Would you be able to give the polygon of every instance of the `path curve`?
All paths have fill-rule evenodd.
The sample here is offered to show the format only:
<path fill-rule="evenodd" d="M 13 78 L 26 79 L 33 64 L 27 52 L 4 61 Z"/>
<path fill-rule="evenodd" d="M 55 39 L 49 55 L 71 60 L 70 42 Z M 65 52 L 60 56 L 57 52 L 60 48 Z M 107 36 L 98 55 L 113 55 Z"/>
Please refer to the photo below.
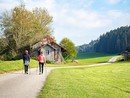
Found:
<path fill-rule="evenodd" d="M 22 72 L 22 71 L 15 72 L 4 74 L 0 74 L 0 98 L 36 98 L 37 94 L 41 89 L 41 88 L 43 85 L 44 81 L 45 81 L 48 74 L 50 73 L 51 69 L 52 68 L 46 68 L 44 73 L 43 75 L 39 75 L 38 73 L 38 69 L 34 68 L 36 69 L 31 69 L 29 74 L 28 75 L 23 73 Z"/>
<path fill-rule="evenodd" d="M 110 64 L 116 61 L 116 59 L 120 56 L 116 56 L 111 59 L 106 63 L 94 64 L 90 65 L 78 66 L 73 66 L 57 67 L 45 67 L 44 72 L 42 75 L 39 75 L 38 72 L 38 68 L 35 68 L 30 70 L 28 75 L 23 73 L 22 71 L 15 72 L 4 74 L 0 74 L 0 98 L 36 98 L 38 93 L 44 85 L 44 83 L 48 75 L 53 69 L 64 68 L 81 68 L 93 66 L 100 66 Z"/>

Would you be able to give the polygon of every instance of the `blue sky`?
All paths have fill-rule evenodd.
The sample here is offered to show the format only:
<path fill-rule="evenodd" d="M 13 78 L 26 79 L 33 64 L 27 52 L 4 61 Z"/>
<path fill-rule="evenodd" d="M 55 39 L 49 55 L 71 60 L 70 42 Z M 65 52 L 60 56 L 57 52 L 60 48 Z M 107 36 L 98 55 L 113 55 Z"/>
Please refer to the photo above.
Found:
<path fill-rule="evenodd" d="M 97 39 L 100 35 L 109 31 L 113 29 L 115 29 L 121 26 L 123 26 L 130 25 L 130 0 L 0 0 L 0 13 L 1 13 L 6 10 L 8 10 L 12 8 L 17 5 L 19 5 L 21 1 L 24 1 L 26 8 L 30 10 L 36 7 L 46 8 L 50 14 L 51 15 L 53 16 L 53 20 L 52 27 L 54 31 L 53 34 L 55 36 L 58 43 L 65 37 L 67 37 L 72 41 L 74 42 L 76 46 L 79 45 L 86 44 L 93 40 Z"/>

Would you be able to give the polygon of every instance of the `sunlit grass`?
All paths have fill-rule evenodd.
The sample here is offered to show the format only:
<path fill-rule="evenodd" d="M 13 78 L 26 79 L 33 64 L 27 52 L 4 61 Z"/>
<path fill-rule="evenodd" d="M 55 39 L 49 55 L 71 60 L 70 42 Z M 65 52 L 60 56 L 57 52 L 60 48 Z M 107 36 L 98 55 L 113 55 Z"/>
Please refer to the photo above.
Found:
<path fill-rule="evenodd" d="M 78 54 L 76 58 L 74 59 L 78 61 L 78 63 L 74 62 L 72 64 L 71 60 L 72 61 L 71 59 L 64 62 L 65 63 L 57 64 L 47 64 L 47 66 L 71 66 L 76 65 L 74 66 L 79 65 L 87 65 L 91 64 L 102 63 L 106 62 L 111 58 L 114 56 L 116 56 L 111 54 L 99 53 L 92 52 L 90 53 L 82 53 Z"/>
<path fill-rule="evenodd" d="M 130 98 L 130 62 L 124 62 L 122 63 L 117 63 L 109 65 L 93 67 L 77 69 L 61 69 L 53 70 L 52 72 L 47 79 L 46 83 L 45 81 L 45 86 L 44 86 L 39 94 L 38 98 Z"/>
<path fill-rule="evenodd" d="M 15 60 L 13 61 L 0 61 L 0 75 L 2 73 L 6 73 L 12 71 L 23 70 L 23 61 L 21 60 Z M 38 62 L 35 60 L 31 60 L 30 67 L 31 68 L 37 67 L 38 66 Z"/>
<path fill-rule="evenodd" d="M 82 54 L 78 54 L 77 58 L 75 59 L 78 60 L 78 63 L 72 63 L 71 60 L 67 60 L 66 62 L 59 64 L 56 63 L 52 64 L 46 64 L 45 66 L 49 67 L 54 66 L 52 67 L 61 66 L 72 66 L 87 65 L 91 64 L 100 63 L 107 62 L 109 59 L 113 57 L 113 55 L 98 53 L 86 53 Z M 2 73 L 6 73 L 12 71 L 23 70 L 23 61 L 21 60 L 15 60 L 13 61 L 0 61 L 0 74 Z M 38 61 L 31 59 L 30 68 L 33 68 L 38 66 Z"/>

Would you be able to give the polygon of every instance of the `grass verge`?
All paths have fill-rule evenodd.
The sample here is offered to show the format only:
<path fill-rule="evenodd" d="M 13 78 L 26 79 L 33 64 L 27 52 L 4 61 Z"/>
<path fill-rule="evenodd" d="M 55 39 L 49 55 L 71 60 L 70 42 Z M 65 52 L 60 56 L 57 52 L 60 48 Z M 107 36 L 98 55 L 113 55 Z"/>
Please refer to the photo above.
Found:
<path fill-rule="evenodd" d="M 12 61 L 0 61 L 0 74 L 10 72 L 12 71 L 23 70 L 23 61 L 21 60 L 16 60 Z M 31 60 L 30 65 L 31 68 L 37 67 L 38 63 L 36 60 Z"/>
<path fill-rule="evenodd" d="M 59 69 L 53 70 L 51 74 L 48 77 L 46 83 L 45 81 L 45 86 L 44 86 L 39 94 L 38 98 L 130 98 L 130 66 L 129 64 L 130 62 L 120 62 L 122 63 L 117 63 L 109 65 L 103 66 L 93 67 L 77 69 Z"/>

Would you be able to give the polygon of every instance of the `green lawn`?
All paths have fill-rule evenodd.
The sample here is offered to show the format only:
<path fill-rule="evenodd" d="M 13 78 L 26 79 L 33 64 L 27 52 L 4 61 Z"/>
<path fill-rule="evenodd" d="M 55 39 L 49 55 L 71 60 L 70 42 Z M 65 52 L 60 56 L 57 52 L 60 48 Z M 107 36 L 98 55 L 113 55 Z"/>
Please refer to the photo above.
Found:
<path fill-rule="evenodd" d="M 109 65 L 93 67 L 77 69 L 59 69 L 53 70 L 51 74 L 48 77 L 46 83 L 45 81 L 45 86 L 44 86 L 39 94 L 38 98 L 130 98 L 130 62 L 120 62 L 122 63 L 117 63 Z"/>
<path fill-rule="evenodd" d="M 86 59 L 84 58 L 88 59 L 93 58 L 100 57 L 113 56 L 113 54 L 100 53 L 92 52 L 89 52 L 85 53 L 78 53 L 76 59 Z"/>
<path fill-rule="evenodd" d="M 23 70 L 23 61 L 21 60 L 16 60 L 12 61 L 0 61 L 0 74 L 10 72 L 12 71 Z M 36 60 L 31 60 L 30 67 L 32 68 L 37 67 L 38 63 Z"/>
<path fill-rule="evenodd" d="M 75 59 L 77 59 L 79 63 L 72 63 L 71 60 L 67 60 L 67 61 L 66 63 L 58 64 L 47 64 L 44 66 L 50 66 L 48 67 L 54 66 L 52 67 L 61 66 L 71 66 L 76 65 L 74 66 L 79 65 L 86 65 L 93 64 L 97 63 L 106 62 L 115 55 L 104 54 L 100 53 L 85 53 L 83 54 L 78 54 L 77 58 Z M 12 71 L 22 70 L 23 68 L 23 61 L 21 60 L 15 60 L 13 61 L 0 61 L 0 74 L 5 73 Z M 32 59 L 31 62 L 30 66 L 31 68 L 39 66 L 38 65 L 38 61 Z"/>
<path fill-rule="evenodd" d="M 73 65 L 71 66 L 76 65 L 74 66 L 79 65 L 87 65 L 91 64 L 102 63 L 106 62 L 111 58 L 114 56 L 116 56 L 111 54 L 99 53 L 92 52 L 90 53 L 79 53 L 75 59 L 78 60 L 78 63 L 74 63 L 76 62 L 72 63 L 71 60 L 67 60 L 65 64 L 50 64 L 46 66 L 70 66 Z"/>
<path fill-rule="evenodd" d="M 91 52 L 93 53 L 81 53 L 77 55 L 77 61 L 78 59 L 79 63 L 84 64 L 88 64 L 101 63 L 107 62 L 108 60 L 114 56 L 116 55 L 105 54 L 103 53 L 97 53 Z"/>

